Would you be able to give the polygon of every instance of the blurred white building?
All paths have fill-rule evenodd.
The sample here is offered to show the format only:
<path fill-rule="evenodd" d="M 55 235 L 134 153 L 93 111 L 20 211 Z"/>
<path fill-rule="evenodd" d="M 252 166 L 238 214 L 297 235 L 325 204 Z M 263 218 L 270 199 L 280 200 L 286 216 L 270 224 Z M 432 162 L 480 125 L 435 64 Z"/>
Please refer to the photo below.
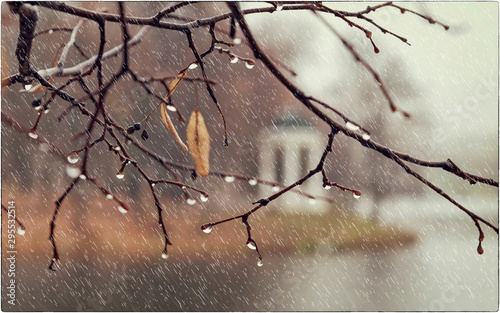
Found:
<path fill-rule="evenodd" d="M 263 129 L 259 134 L 258 140 L 259 148 L 259 157 L 258 162 L 260 178 L 288 186 L 298 180 L 316 167 L 327 143 L 327 137 L 322 135 L 318 130 L 298 115 L 287 112 L 272 121 L 270 125 Z M 293 192 L 289 192 L 272 202 L 286 212 L 301 213 L 323 213 L 329 208 L 329 203 L 299 195 Z M 301 185 L 294 188 L 315 196 L 327 196 L 322 186 L 321 174 L 317 174 Z M 283 188 L 266 185 L 259 185 L 258 194 L 259 198 L 267 198 Z"/>

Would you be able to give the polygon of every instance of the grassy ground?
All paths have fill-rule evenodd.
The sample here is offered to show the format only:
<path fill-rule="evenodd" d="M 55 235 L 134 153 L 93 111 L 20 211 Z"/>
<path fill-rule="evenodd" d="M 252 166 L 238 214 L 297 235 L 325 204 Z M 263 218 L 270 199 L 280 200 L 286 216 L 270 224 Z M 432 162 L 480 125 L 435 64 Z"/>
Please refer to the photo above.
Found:
<path fill-rule="evenodd" d="M 263 212 L 252 215 L 249 220 L 252 227 L 252 235 L 265 257 L 282 256 L 297 254 L 321 253 L 330 254 L 360 250 L 394 249 L 416 241 L 416 235 L 397 226 L 371 222 L 354 215 L 346 215 L 341 212 L 332 212 L 326 215 L 298 214 L 294 215 Z M 105 202 L 105 206 L 90 200 L 91 205 L 84 207 L 70 198 L 65 202 L 65 206 L 57 221 L 56 238 L 62 260 L 95 257 L 123 262 L 145 259 L 159 258 L 163 249 L 163 239 L 159 229 L 155 210 L 132 211 L 124 215 Z M 226 218 L 229 213 L 220 213 L 218 217 L 190 206 L 172 208 L 166 215 L 165 223 L 173 245 L 168 248 L 170 256 L 180 260 L 199 261 L 223 260 L 237 256 L 246 257 L 254 253 L 246 247 L 247 236 L 245 226 L 238 220 L 216 226 L 210 234 L 203 233 L 200 228 L 202 224 L 222 218 Z M 20 217 L 24 217 L 26 228 L 25 236 L 18 236 L 17 246 L 25 259 L 51 260 L 51 247 L 48 237 L 49 223 L 54 204 L 48 203 L 42 213 L 37 199 L 18 199 Z M 2 226 L 6 227 L 6 217 Z M 5 241 L 6 231 L 3 235 Z"/>

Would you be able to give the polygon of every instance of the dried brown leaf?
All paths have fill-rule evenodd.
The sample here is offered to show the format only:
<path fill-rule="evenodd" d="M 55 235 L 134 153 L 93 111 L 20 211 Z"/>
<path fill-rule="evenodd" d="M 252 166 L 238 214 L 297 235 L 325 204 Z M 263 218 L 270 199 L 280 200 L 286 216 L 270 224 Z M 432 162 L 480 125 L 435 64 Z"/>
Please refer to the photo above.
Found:
<path fill-rule="evenodd" d="M 167 112 L 166 107 L 166 103 L 162 101 L 161 106 L 161 117 L 168 130 L 172 133 L 183 149 L 183 150 L 187 152 L 188 151 L 188 147 L 184 144 L 182 140 L 179 136 Z"/>
<path fill-rule="evenodd" d="M 201 113 L 196 109 L 192 112 L 187 128 L 187 139 L 190 151 L 192 156 L 195 161 L 196 172 L 202 176 L 207 176 L 209 173 L 209 164 L 210 142 L 210 137 L 203 117 Z"/>
<path fill-rule="evenodd" d="M 189 68 L 186 68 L 184 69 L 178 73 L 177 77 L 173 80 L 169 86 L 169 91 L 165 97 L 164 100 L 166 101 L 173 93 L 179 84 L 182 79 L 187 75 L 188 69 Z"/>
<path fill-rule="evenodd" d="M 167 112 L 166 107 L 166 103 L 168 99 L 173 93 L 179 84 L 182 79 L 186 76 L 188 71 L 188 67 L 180 71 L 175 79 L 170 83 L 169 90 L 165 96 L 164 100 L 161 104 L 161 117 L 168 130 L 172 133 L 183 149 L 184 151 L 188 152 L 188 147 L 183 143 L 176 130 Z"/>

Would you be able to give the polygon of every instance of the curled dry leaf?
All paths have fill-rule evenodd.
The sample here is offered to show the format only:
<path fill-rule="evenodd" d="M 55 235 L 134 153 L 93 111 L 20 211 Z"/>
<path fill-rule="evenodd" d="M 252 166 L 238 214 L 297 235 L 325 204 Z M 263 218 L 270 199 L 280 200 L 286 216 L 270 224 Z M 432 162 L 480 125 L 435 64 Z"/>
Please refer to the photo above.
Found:
<path fill-rule="evenodd" d="M 187 152 L 188 151 L 188 147 L 184 144 L 182 140 L 179 136 L 167 112 L 166 107 L 166 103 L 162 101 L 161 108 L 161 117 L 168 130 L 172 133 L 183 149 L 183 150 Z"/>
<path fill-rule="evenodd" d="M 166 107 L 166 103 L 168 99 L 173 93 L 182 79 L 187 75 L 188 70 L 189 66 L 184 69 L 180 71 L 175 79 L 170 84 L 168 93 L 165 95 L 164 100 L 161 104 L 161 117 L 168 130 L 172 133 L 183 149 L 184 151 L 188 152 L 188 147 L 183 143 L 176 130 L 167 112 Z"/>
<path fill-rule="evenodd" d="M 209 163 L 210 143 L 210 139 L 208 131 L 203 117 L 201 113 L 196 109 L 192 112 L 187 128 L 187 138 L 190 151 L 192 156 L 195 161 L 196 172 L 202 176 L 207 176 L 209 173 Z"/>

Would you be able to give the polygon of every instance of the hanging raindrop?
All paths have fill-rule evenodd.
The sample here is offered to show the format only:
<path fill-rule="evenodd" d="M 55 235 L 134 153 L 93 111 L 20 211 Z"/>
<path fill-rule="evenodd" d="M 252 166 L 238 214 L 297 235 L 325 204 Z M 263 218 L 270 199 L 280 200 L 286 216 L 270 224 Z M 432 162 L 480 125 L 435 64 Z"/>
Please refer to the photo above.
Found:
<path fill-rule="evenodd" d="M 253 61 L 249 61 L 251 60 L 247 61 L 246 60 L 245 65 L 247 69 L 251 69 L 255 66 L 255 62 Z"/>
<path fill-rule="evenodd" d="M 188 198 L 187 198 L 186 202 L 188 203 L 186 204 L 192 205 L 196 204 L 196 200 L 190 197 Z"/>
<path fill-rule="evenodd" d="M 247 244 L 248 248 L 253 249 L 251 250 L 256 250 L 256 246 L 254 242 L 255 241 L 249 240 L 248 240 L 246 244 Z"/>
<path fill-rule="evenodd" d="M 20 227 L 17 229 L 17 233 L 22 236 L 24 236 L 26 232 L 24 228 Z"/>
<path fill-rule="evenodd" d="M 196 69 L 198 66 L 198 64 L 194 62 L 195 63 L 191 63 L 188 68 L 191 69 Z"/>
<path fill-rule="evenodd" d="M 235 181 L 235 177 L 233 176 L 225 176 L 224 180 L 226 181 L 224 182 L 231 183 Z"/>
<path fill-rule="evenodd" d="M 48 34 L 51 35 L 55 32 L 51 29 L 52 30 L 49 30 Z"/>
<path fill-rule="evenodd" d="M 37 139 L 38 137 L 38 135 L 35 130 L 31 130 L 29 133 L 29 137 L 34 138 L 32 139 Z"/>
<path fill-rule="evenodd" d="M 238 45 L 242 43 L 242 39 L 237 37 L 233 39 L 233 43 L 236 45 Z"/>
<path fill-rule="evenodd" d="M 329 190 L 333 187 L 330 185 L 325 185 L 322 187 L 326 190 Z"/>
<path fill-rule="evenodd" d="M 363 133 L 362 136 L 363 139 L 367 141 L 370 140 L 371 137 L 370 136 L 368 133 Z"/>
<path fill-rule="evenodd" d="M 208 201 L 208 197 L 202 194 L 200 196 L 200 200 L 203 202 L 207 202 Z"/>
<path fill-rule="evenodd" d="M 87 176 L 83 174 L 80 174 L 79 177 L 81 180 L 86 180 L 87 178 Z"/>
<path fill-rule="evenodd" d="M 274 185 L 272 188 L 272 191 L 275 192 L 279 191 L 280 187 L 279 189 L 279 186 Z"/>
<path fill-rule="evenodd" d="M 79 168 L 71 166 L 67 166 L 66 169 L 66 174 L 71 178 L 77 178 L 80 174 L 81 173 Z"/>
<path fill-rule="evenodd" d="M 204 233 L 210 233 L 212 230 L 212 225 L 208 224 L 204 225 L 201 228 Z"/>
<path fill-rule="evenodd" d="M 77 152 L 70 152 L 67 157 L 68 162 L 72 164 L 74 164 L 78 162 L 79 160 L 79 156 Z"/>
<path fill-rule="evenodd" d="M 258 183 L 256 179 L 251 179 L 247 182 L 252 186 L 258 185 L 256 184 Z"/>
<path fill-rule="evenodd" d="M 313 198 L 309 198 L 308 201 L 309 204 L 312 205 L 316 204 L 317 202 L 317 200 Z"/>
<path fill-rule="evenodd" d="M 125 214 L 129 211 L 128 210 L 121 206 L 118 207 L 119 212 L 123 213 L 121 214 Z"/>
<path fill-rule="evenodd" d="M 123 179 L 124 177 L 124 173 L 120 171 L 121 172 L 117 172 L 116 177 L 119 179 Z"/>
<path fill-rule="evenodd" d="M 360 127 L 348 121 L 346 124 L 346 128 L 347 128 L 352 131 L 357 131 L 361 128 Z"/>
<path fill-rule="evenodd" d="M 167 259 L 168 258 L 168 254 L 165 252 L 163 252 L 161 256 L 163 260 L 164 259 Z"/>
<path fill-rule="evenodd" d="M 259 261 L 258 260 L 257 265 L 258 267 L 262 267 L 263 266 L 263 262 L 260 258 Z"/>
<path fill-rule="evenodd" d="M 230 61 L 230 63 L 234 64 L 238 62 L 239 58 L 236 56 L 231 56 Z"/>
<path fill-rule="evenodd" d="M 30 83 L 26 84 L 25 83 L 24 88 L 27 92 L 28 91 L 32 88 L 32 84 Z"/>
<path fill-rule="evenodd" d="M 283 9 L 283 5 L 281 4 L 277 4 L 275 11 L 281 11 Z"/>
<path fill-rule="evenodd" d="M 174 112 L 178 111 L 177 110 L 176 107 L 170 104 L 169 104 L 166 106 L 167 110 Z"/>
<path fill-rule="evenodd" d="M 116 151 L 120 151 L 121 150 L 120 146 L 116 146 L 112 148 Z"/>
<path fill-rule="evenodd" d="M 106 199 L 110 200 L 113 199 L 113 195 L 111 194 L 107 194 L 106 197 Z"/>
<path fill-rule="evenodd" d="M 354 198 L 359 199 L 361 197 L 361 193 L 359 192 L 354 192 L 352 193 Z"/>

